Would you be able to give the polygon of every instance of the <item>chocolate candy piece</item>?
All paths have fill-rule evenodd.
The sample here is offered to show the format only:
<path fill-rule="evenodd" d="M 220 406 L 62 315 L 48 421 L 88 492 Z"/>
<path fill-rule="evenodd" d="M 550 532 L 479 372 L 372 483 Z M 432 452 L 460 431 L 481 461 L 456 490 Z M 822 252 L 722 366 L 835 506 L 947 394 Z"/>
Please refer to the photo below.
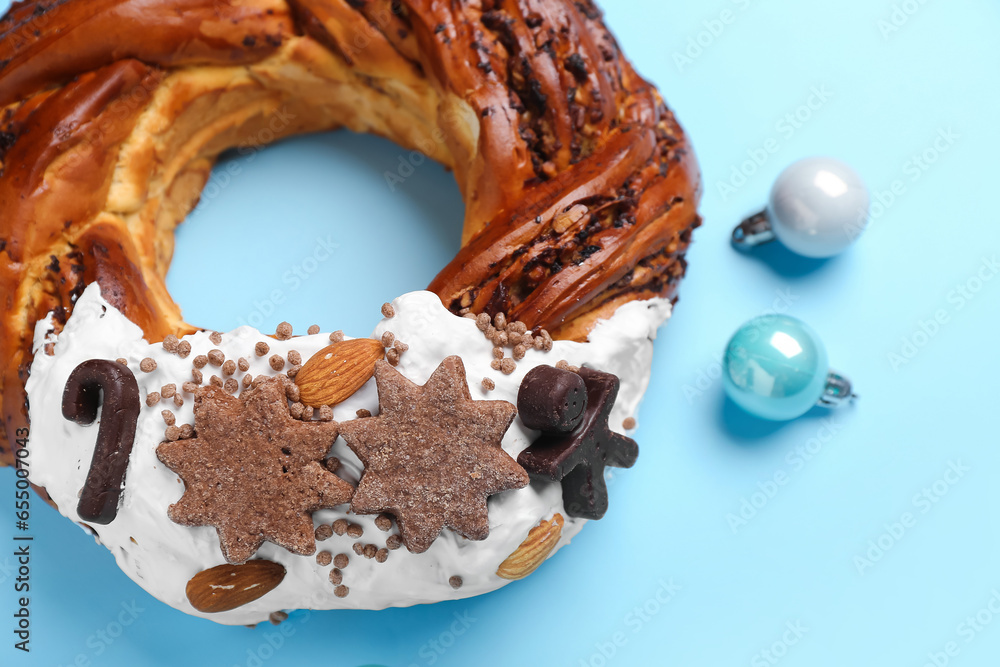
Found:
<path fill-rule="evenodd" d="M 583 419 L 587 406 L 587 389 L 583 378 L 578 374 L 548 366 L 538 366 L 527 373 L 520 386 L 517 399 L 518 413 L 526 428 L 546 432 L 566 433 L 575 429 Z"/>
<path fill-rule="evenodd" d="M 583 417 L 570 433 L 544 429 L 541 437 L 519 455 L 517 462 L 533 476 L 562 482 L 564 504 L 568 515 L 589 519 L 601 519 L 609 506 L 604 471 L 606 466 L 628 468 L 635 464 L 638 454 L 638 447 L 634 440 L 611 431 L 607 423 L 620 387 L 619 379 L 614 375 L 582 367 L 579 374 L 587 389 L 587 404 Z M 529 407 L 529 414 L 550 414 L 574 409 L 572 405 L 565 402 L 565 395 L 560 389 L 549 393 L 549 407 L 543 410 L 533 406 Z M 544 387 L 526 390 L 533 400 L 540 400 L 545 394 Z M 548 421 L 559 426 L 573 421 L 566 416 Z M 555 378 L 557 373 L 574 374 L 551 368 L 545 372 L 549 378 Z M 522 384 L 522 392 L 525 384 L 537 368 L 527 375 Z M 558 379 L 558 386 L 563 386 L 569 379 Z M 521 392 L 519 392 L 519 409 L 521 404 Z"/>
<path fill-rule="evenodd" d="M 133 373 L 125 366 L 112 361 L 94 359 L 82 363 L 74 369 L 67 381 L 62 400 L 62 411 L 65 418 L 80 424 L 92 424 L 96 418 L 103 394 L 103 407 L 92 461 L 76 511 L 82 520 L 99 524 L 110 524 L 116 516 L 129 459 L 134 443 L 140 407 L 139 389 Z"/>

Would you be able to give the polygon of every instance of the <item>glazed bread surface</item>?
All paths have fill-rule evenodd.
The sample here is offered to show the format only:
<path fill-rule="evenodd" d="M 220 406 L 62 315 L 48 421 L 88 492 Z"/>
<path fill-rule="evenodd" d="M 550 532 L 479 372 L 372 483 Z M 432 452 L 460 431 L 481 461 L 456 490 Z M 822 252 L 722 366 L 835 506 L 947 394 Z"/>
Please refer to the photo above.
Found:
<path fill-rule="evenodd" d="M 0 438 L 0 462 L 10 465 L 19 430 L 27 427 L 25 384 L 30 369 L 35 322 L 54 312 L 57 331 L 87 284 L 98 282 L 106 299 L 143 329 L 149 342 L 192 332 L 164 285 L 176 227 L 195 206 L 220 152 L 252 148 L 297 134 L 342 128 L 384 136 L 452 168 L 466 204 L 461 250 L 429 286 L 453 312 L 501 313 L 564 339 L 584 340 L 595 323 L 631 300 L 675 296 L 693 228 L 699 224 L 700 179 L 695 157 L 681 128 L 656 91 L 632 69 L 590 0 L 43 0 L 16 3 L 0 22 L 0 293 L 4 302 L 0 330 L 0 403 L 4 424 Z"/>

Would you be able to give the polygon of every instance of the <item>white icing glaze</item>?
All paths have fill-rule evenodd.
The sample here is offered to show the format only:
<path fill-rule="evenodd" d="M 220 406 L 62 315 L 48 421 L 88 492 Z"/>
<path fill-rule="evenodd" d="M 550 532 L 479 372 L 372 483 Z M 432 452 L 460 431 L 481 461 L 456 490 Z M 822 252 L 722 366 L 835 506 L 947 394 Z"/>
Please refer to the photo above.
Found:
<path fill-rule="evenodd" d="M 490 537 L 482 542 L 469 541 L 446 529 L 425 554 L 415 555 L 402 548 L 391 552 L 385 564 L 354 554 L 354 541 L 383 547 L 389 534 L 378 529 L 372 516 L 347 515 L 346 507 L 314 513 L 315 526 L 342 518 L 361 525 L 365 534 L 357 540 L 344 535 L 317 542 L 317 551 L 348 554 L 351 563 L 342 571 L 351 594 L 338 599 L 328 577 L 333 566 L 319 566 L 314 556 L 297 556 L 267 541 L 254 556 L 282 563 L 288 574 L 277 588 L 256 601 L 229 612 L 206 614 L 193 609 L 185 595 L 185 585 L 196 572 L 224 563 L 214 527 L 184 527 L 168 520 L 167 507 L 181 497 L 185 485 L 156 458 L 155 448 L 164 438 L 163 409 L 170 409 L 179 424 L 193 424 L 193 397 L 187 393 L 182 408 L 165 399 L 151 408 L 143 404 L 118 516 L 110 525 L 93 527 L 124 572 L 151 594 L 175 608 L 225 624 L 250 624 L 266 620 L 270 612 L 284 609 L 383 608 L 463 598 L 486 593 L 510 582 L 495 575 L 498 565 L 517 548 L 534 525 L 560 511 L 566 520 L 558 547 L 566 545 L 586 521 L 565 516 L 559 483 L 533 482 L 527 488 L 495 495 L 489 500 Z M 326 333 L 283 341 L 267 338 L 248 326 L 224 335 L 221 345 L 214 345 L 205 332 L 186 337 L 193 349 L 185 360 L 145 341 L 140 329 L 102 299 L 97 284 L 83 293 L 61 335 L 51 334 L 51 318 L 38 323 L 35 334 L 35 359 L 27 385 L 30 404 L 32 481 L 46 488 L 64 515 L 80 524 L 75 508 L 91 462 L 98 425 L 82 426 L 63 419 L 60 400 L 68 376 L 79 363 L 92 358 L 126 358 L 139 384 L 141 397 L 171 382 L 179 388 L 190 379 L 193 358 L 218 347 L 231 359 L 247 358 L 251 375 L 274 375 L 267 357 L 297 349 L 305 360 L 330 343 Z M 621 378 L 621 390 L 611 417 L 611 426 L 621 432 L 624 419 L 634 416 L 648 383 L 656 328 L 670 316 L 670 303 L 662 299 L 624 304 L 611 319 L 599 322 L 587 343 L 557 342 L 549 353 L 530 350 L 511 376 L 490 369 L 492 346 L 472 320 L 451 315 L 432 292 L 412 292 L 393 301 L 395 316 L 378 323 L 373 338 L 389 330 L 409 346 L 396 368 L 416 383 L 424 383 L 443 358 L 456 353 L 463 358 L 473 398 L 515 402 L 521 379 L 533 367 L 562 360 L 614 373 Z M 377 394 L 374 379 L 333 411 L 336 421 L 350 420 L 362 408 L 377 414 Z M 503 448 L 515 458 L 536 436 L 516 419 L 503 440 Z M 355 485 L 362 467 L 340 438 L 332 451 L 344 464 L 337 473 Z M 152 374 L 139 371 L 139 362 L 148 356 L 158 363 Z M 264 339 L 272 349 L 264 358 L 255 357 L 254 345 Z M 497 388 L 487 393 L 480 384 L 483 377 L 493 378 Z M 222 370 L 209 365 L 203 368 L 205 383 Z M 456 574 L 465 582 L 457 591 L 447 582 Z M 55 343 L 52 356 L 40 350 L 45 343 Z"/>

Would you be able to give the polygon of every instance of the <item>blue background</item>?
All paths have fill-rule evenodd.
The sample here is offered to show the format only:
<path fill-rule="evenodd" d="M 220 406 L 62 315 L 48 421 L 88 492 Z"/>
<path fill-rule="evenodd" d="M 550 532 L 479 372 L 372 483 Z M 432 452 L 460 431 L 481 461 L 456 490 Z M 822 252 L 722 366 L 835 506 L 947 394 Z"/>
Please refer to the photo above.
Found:
<path fill-rule="evenodd" d="M 986 0 L 899 3 L 898 30 L 886 32 L 895 5 L 887 0 L 703 2 L 617 0 L 604 3 L 608 21 L 639 70 L 658 84 L 692 137 L 705 174 L 704 227 L 697 232 L 676 316 L 657 341 L 654 375 L 640 421 L 641 462 L 611 482 L 611 510 L 533 576 L 491 595 L 460 602 L 382 612 L 293 613 L 280 640 L 273 626 L 226 628 L 179 613 L 153 600 L 120 572 L 108 552 L 41 502 L 33 503 L 32 615 L 34 632 L 30 660 L 12 649 L 13 559 L 0 554 L 0 664 L 192 665 L 365 665 L 669 665 L 674 666 L 993 665 L 1000 654 L 1000 621 L 987 607 L 1000 586 L 999 455 L 995 433 L 999 281 L 989 263 L 1000 247 L 1000 214 L 994 209 L 1000 134 L 997 124 L 1000 6 Z M 341 133 L 297 139 L 238 160 L 241 173 L 220 186 L 181 230 L 170 285 L 190 321 L 218 328 L 288 319 L 300 330 L 314 323 L 364 336 L 376 323 L 381 302 L 426 283 L 456 250 L 463 205 L 451 177 L 436 165 L 424 165 L 393 193 L 383 179 L 404 152 L 384 140 Z M 854 379 L 862 400 L 836 415 L 816 410 L 796 422 L 775 425 L 751 419 L 723 399 L 717 361 L 729 335 L 744 321 L 774 307 L 808 321 L 825 338 L 833 365 Z M 800 260 L 775 247 L 744 257 L 727 244 L 732 225 L 764 203 L 772 179 L 787 163 L 815 153 L 841 157 L 862 172 L 880 202 L 869 230 L 853 250 L 827 263 Z M 0 545 L 10 544 L 14 476 L 3 469 L 0 479 Z M 775 151 L 732 192 L 719 189 L 767 141 Z M 102 639 L 132 601 L 143 610 L 117 637 Z M 306 261 L 326 235 L 340 247 L 331 260 L 314 265 Z M 704 47 L 686 63 L 675 60 L 700 35 Z M 285 275 L 297 266 L 315 269 L 298 286 Z M 264 318 L 274 289 L 285 299 L 278 313 Z M 470 626 L 460 635 L 451 634 L 456 613 Z M 242 258 L 254 258 L 255 270 L 241 273 Z M 797 128 L 783 118 L 798 111 Z"/>

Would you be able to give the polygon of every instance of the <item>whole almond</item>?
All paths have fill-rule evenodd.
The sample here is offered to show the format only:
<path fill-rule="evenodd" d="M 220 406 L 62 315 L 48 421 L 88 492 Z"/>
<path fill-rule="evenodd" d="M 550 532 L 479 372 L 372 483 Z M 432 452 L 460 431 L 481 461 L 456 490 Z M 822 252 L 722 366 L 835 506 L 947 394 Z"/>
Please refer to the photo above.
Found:
<path fill-rule="evenodd" d="M 528 536 L 515 551 L 502 562 L 497 571 L 497 575 L 505 579 L 514 580 L 522 579 L 535 571 L 554 549 L 560 539 L 564 520 L 561 514 L 557 513 L 549 520 L 544 520 L 530 530 Z"/>
<path fill-rule="evenodd" d="M 284 578 L 286 571 L 282 565 L 271 561 L 260 559 L 249 561 L 241 565 L 224 564 L 200 572 L 190 579 L 186 587 L 186 595 L 194 608 L 205 613 L 216 613 L 232 610 L 256 600 L 278 586 Z"/>
<path fill-rule="evenodd" d="M 356 392 L 373 376 L 376 363 L 385 356 L 385 351 L 380 341 L 369 339 L 355 339 L 335 343 L 321 350 L 310 358 L 297 373 L 295 381 L 300 390 L 300 400 L 303 404 L 316 408 L 325 405 L 334 405 L 344 401 Z"/>

